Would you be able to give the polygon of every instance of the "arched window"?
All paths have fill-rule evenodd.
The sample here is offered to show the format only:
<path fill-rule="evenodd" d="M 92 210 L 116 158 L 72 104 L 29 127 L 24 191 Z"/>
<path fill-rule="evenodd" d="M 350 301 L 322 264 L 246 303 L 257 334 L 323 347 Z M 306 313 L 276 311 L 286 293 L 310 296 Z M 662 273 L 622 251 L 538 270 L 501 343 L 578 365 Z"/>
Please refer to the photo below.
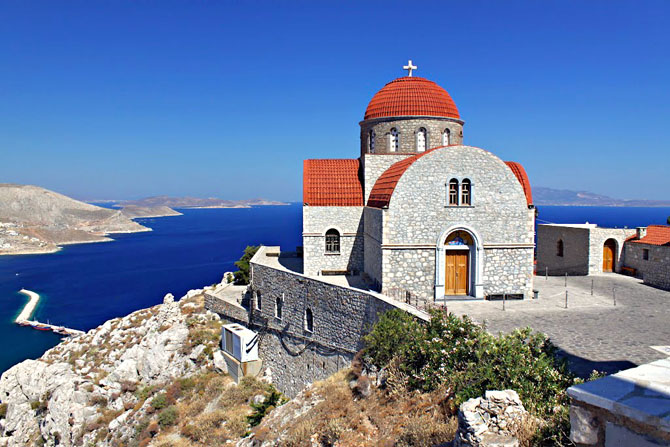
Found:
<path fill-rule="evenodd" d="M 449 145 L 450 143 L 450 131 L 447 127 L 443 132 L 442 137 L 442 145 L 445 146 Z"/>
<path fill-rule="evenodd" d="M 564 244 L 562 240 L 563 239 L 559 239 L 557 243 L 557 247 L 556 254 L 557 256 L 562 257 L 564 256 Z"/>
<path fill-rule="evenodd" d="M 376 136 L 374 130 L 370 130 L 368 136 L 368 143 L 369 153 L 375 153 L 375 138 Z"/>
<path fill-rule="evenodd" d="M 275 317 L 276 317 L 281 320 L 282 318 L 282 309 L 283 301 L 281 297 L 278 297 L 276 300 L 275 311 Z"/>
<path fill-rule="evenodd" d="M 396 128 L 392 128 L 390 131 L 389 136 L 389 152 L 397 152 L 399 148 L 399 134 Z"/>
<path fill-rule="evenodd" d="M 326 233 L 325 237 L 326 249 L 326 253 L 340 253 L 340 233 L 335 229 L 329 229 Z"/>
<path fill-rule="evenodd" d="M 451 179 L 449 182 L 449 192 L 448 190 L 449 196 L 449 205 L 451 206 L 458 205 L 459 184 L 457 179 Z"/>
<path fill-rule="evenodd" d="M 262 302 L 261 297 L 261 293 L 260 291 L 256 291 L 256 308 L 257 310 L 261 310 Z"/>
<path fill-rule="evenodd" d="M 310 308 L 305 309 L 304 322 L 304 329 L 309 332 L 313 332 L 313 327 L 314 329 L 313 322 L 313 316 L 312 312 Z"/>
<path fill-rule="evenodd" d="M 424 152 L 426 149 L 427 132 L 425 128 L 421 127 L 417 132 L 417 139 L 416 144 L 417 148 L 417 152 Z"/>
<path fill-rule="evenodd" d="M 471 205 L 471 183 L 469 179 L 464 179 L 461 183 L 461 205 Z"/>

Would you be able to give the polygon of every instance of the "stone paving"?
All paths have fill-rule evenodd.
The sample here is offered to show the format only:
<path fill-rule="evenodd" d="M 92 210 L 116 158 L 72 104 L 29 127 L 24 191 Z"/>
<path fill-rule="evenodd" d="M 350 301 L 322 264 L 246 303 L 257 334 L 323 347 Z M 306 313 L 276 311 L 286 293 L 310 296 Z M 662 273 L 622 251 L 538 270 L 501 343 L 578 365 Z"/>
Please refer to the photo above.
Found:
<path fill-rule="evenodd" d="M 663 358 L 663 354 L 649 348 L 655 345 L 670 345 L 670 292 L 643 285 L 641 280 L 616 274 L 599 274 L 601 275 L 567 277 L 567 289 L 564 277 L 536 277 L 534 287 L 539 293 L 538 300 L 506 301 L 503 312 L 503 301 L 450 301 L 446 303 L 450 311 L 460 315 L 467 314 L 477 321 L 486 323 L 489 332 L 508 332 L 518 327 L 531 327 L 548 335 L 568 359 L 573 370 L 581 376 L 587 376 L 593 368 L 610 373 Z M 565 308 L 565 294 L 568 290 L 568 309 Z M 614 306 L 613 289 L 616 289 L 616 306 Z M 595 294 L 591 295 L 592 280 Z"/>

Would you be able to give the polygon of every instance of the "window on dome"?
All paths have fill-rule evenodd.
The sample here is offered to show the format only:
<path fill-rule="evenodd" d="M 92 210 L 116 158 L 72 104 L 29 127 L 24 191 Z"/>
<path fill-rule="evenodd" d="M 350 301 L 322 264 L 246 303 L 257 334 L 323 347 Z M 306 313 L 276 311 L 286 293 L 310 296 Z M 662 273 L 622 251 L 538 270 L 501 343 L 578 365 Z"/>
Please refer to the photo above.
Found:
<path fill-rule="evenodd" d="M 283 303 L 282 298 L 278 297 L 276 298 L 275 313 L 275 317 L 280 320 L 282 319 L 282 309 Z"/>
<path fill-rule="evenodd" d="M 443 146 L 446 146 L 450 144 L 450 131 L 448 128 L 444 130 L 442 137 L 442 142 Z"/>
<path fill-rule="evenodd" d="M 325 239 L 326 247 L 326 253 L 340 253 L 340 233 L 335 229 L 329 229 L 326 233 Z"/>
<path fill-rule="evenodd" d="M 563 239 L 559 239 L 557 243 L 557 247 L 556 254 L 558 257 L 563 257 L 564 255 L 564 244 L 562 240 Z"/>
<path fill-rule="evenodd" d="M 389 136 L 389 152 L 397 152 L 399 148 L 399 134 L 396 128 L 392 128 L 390 131 Z"/>
<path fill-rule="evenodd" d="M 458 180 L 456 179 L 451 179 L 449 182 L 449 205 L 452 206 L 457 206 L 458 204 L 458 191 L 459 187 Z"/>
<path fill-rule="evenodd" d="M 461 184 L 461 205 L 471 205 L 471 183 L 469 179 L 464 179 Z"/>
<path fill-rule="evenodd" d="M 375 138 L 376 136 L 374 130 L 370 130 L 368 136 L 368 143 L 369 153 L 375 153 Z"/>
<path fill-rule="evenodd" d="M 427 133 L 426 129 L 422 127 L 417 132 L 417 152 L 424 152 L 426 149 L 426 141 Z"/>

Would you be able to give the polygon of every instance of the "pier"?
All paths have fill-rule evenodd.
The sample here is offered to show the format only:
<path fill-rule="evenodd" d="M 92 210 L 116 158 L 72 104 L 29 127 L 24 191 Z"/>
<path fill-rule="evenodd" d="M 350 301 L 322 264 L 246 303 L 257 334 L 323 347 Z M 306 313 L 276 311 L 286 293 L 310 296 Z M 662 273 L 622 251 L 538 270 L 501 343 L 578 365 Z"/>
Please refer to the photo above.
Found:
<path fill-rule="evenodd" d="M 29 326 L 38 330 L 49 331 L 62 335 L 72 336 L 76 336 L 84 334 L 83 331 L 50 324 L 42 323 L 36 320 L 30 320 L 40 299 L 40 295 L 35 292 L 25 289 L 21 289 L 19 292 L 28 296 L 29 298 L 28 302 L 15 320 L 15 323 L 24 326 Z"/>

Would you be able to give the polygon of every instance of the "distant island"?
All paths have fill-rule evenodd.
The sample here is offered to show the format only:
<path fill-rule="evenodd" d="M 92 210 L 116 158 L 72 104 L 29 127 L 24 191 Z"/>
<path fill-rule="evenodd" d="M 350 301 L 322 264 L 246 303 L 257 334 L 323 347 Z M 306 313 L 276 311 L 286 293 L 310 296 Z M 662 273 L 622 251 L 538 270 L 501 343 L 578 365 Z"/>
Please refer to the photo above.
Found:
<path fill-rule="evenodd" d="M 253 206 L 282 205 L 288 205 L 287 203 L 262 199 L 234 200 L 228 200 L 216 198 L 175 197 L 163 196 L 155 196 L 137 200 L 123 201 L 114 206 L 125 208 L 130 206 L 145 207 L 193 208 L 249 208 Z"/>
<path fill-rule="evenodd" d="M 104 208 L 79 201 L 63 195 L 37 186 L 12 184 L 0 184 L 0 255 L 51 253 L 59 250 L 61 245 L 110 241 L 107 235 L 114 233 L 132 233 L 152 230 L 135 222 L 122 211 Z"/>
<path fill-rule="evenodd" d="M 623 206 L 648 207 L 670 207 L 670 200 L 663 201 L 659 200 L 625 199 L 617 199 L 607 196 L 584 191 L 579 191 L 556 189 L 541 187 L 534 187 L 532 191 L 535 204 L 540 205 L 567 206 L 614 206 L 618 207 Z"/>

